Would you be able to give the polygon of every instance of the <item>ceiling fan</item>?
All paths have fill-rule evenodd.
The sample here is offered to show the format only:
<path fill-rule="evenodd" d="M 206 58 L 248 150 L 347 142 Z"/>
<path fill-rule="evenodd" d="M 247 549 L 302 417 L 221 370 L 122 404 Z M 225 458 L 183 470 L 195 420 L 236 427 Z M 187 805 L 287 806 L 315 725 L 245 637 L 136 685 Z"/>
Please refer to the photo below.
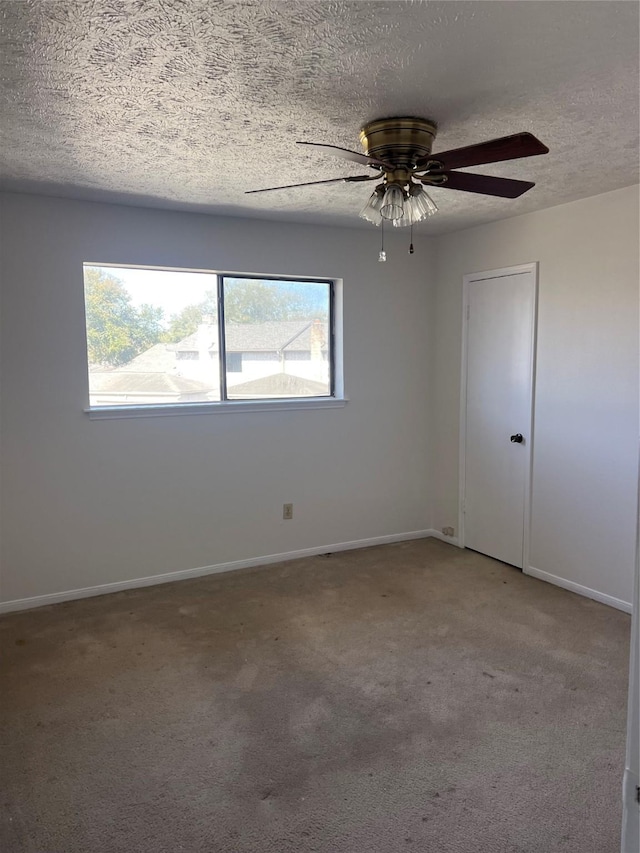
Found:
<path fill-rule="evenodd" d="M 359 131 L 364 154 L 324 143 L 304 142 L 297 143 L 329 152 L 348 160 L 366 165 L 374 170 L 373 174 L 356 175 L 248 191 L 254 193 L 341 182 L 351 183 L 381 180 L 359 214 L 377 226 L 389 220 L 395 226 L 412 225 L 437 211 L 437 206 L 424 190 L 424 186 L 445 188 L 505 198 L 517 198 L 535 185 L 531 182 L 456 171 L 457 169 L 548 153 L 548 148 L 530 133 L 525 132 L 431 155 L 431 148 L 438 129 L 434 121 L 414 117 L 396 117 L 370 121 Z"/>

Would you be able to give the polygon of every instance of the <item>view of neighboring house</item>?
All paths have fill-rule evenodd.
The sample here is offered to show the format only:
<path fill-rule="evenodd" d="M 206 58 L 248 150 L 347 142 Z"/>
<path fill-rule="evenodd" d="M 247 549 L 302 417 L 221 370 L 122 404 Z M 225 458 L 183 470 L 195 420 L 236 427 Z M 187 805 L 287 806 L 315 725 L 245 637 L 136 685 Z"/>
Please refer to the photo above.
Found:
<path fill-rule="evenodd" d="M 329 362 L 329 340 L 327 324 L 321 320 L 293 320 L 246 324 L 227 324 L 225 332 L 226 342 L 226 379 L 229 399 L 283 398 L 330 395 Z M 113 368 L 96 367 L 90 370 L 90 405 L 95 406 L 203 402 L 220 400 L 220 369 L 218 328 L 215 322 L 203 322 L 195 332 L 177 343 L 155 345 L 126 364 Z"/>

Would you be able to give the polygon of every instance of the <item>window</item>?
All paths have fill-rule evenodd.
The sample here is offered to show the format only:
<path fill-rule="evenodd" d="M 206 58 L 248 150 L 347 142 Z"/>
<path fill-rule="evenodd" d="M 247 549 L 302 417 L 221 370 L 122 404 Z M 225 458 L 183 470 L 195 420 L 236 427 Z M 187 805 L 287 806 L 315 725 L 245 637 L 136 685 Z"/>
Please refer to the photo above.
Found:
<path fill-rule="evenodd" d="M 230 373 L 241 373 L 243 369 L 243 352 L 226 352 L 226 359 L 227 371 Z"/>
<path fill-rule="evenodd" d="M 192 271 L 147 269 L 84 264 L 84 275 L 90 410 L 129 407 L 218 404 L 243 401 L 294 400 L 334 397 L 334 348 L 333 335 L 334 289 L 332 281 L 275 279 Z"/>

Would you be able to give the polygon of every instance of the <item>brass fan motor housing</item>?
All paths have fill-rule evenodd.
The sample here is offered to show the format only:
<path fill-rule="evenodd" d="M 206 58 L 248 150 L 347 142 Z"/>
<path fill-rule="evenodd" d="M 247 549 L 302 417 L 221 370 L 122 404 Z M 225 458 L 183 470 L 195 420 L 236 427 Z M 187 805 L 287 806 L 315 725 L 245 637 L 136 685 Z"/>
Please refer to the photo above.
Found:
<path fill-rule="evenodd" d="M 411 168 L 417 161 L 429 155 L 437 132 L 437 125 L 433 121 L 415 117 L 395 117 L 375 120 L 363 126 L 360 132 L 360 141 L 368 155 L 400 167 Z"/>

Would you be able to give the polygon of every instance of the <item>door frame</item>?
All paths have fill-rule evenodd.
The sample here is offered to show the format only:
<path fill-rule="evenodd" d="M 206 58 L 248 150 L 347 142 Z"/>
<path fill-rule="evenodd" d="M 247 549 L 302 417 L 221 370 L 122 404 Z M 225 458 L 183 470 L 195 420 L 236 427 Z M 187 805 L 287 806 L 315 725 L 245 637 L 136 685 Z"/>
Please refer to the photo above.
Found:
<path fill-rule="evenodd" d="M 532 273 L 533 305 L 531 335 L 531 371 L 530 376 L 531 398 L 531 413 L 530 422 L 525 425 L 528 431 L 528 438 L 525 444 L 528 463 L 525 467 L 525 488 L 522 572 L 528 574 L 530 548 L 532 480 L 534 433 L 536 364 L 537 340 L 538 296 L 538 261 L 535 262 L 463 275 L 461 373 L 459 443 L 458 542 L 460 548 L 465 548 L 465 503 L 466 481 L 466 436 L 467 414 L 467 373 L 469 310 L 469 290 L 473 283 L 487 279 L 510 276 L 525 273 Z"/>

